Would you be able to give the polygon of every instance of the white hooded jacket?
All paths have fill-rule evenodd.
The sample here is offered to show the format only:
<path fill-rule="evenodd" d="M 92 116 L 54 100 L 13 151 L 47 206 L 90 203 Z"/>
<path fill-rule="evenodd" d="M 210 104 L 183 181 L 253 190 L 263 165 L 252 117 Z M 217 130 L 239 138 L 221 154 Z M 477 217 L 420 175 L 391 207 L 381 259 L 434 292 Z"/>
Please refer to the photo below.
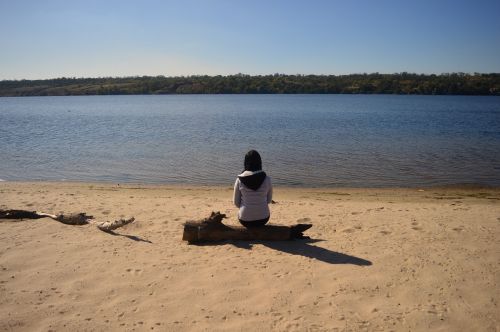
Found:
<path fill-rule="evenodd" d="M 235 182 L 233 202 L 239 209 L 238 216 L 240 220 L 249 221 L 261 220 L 270 217 L 270 211 L 268 205 L 272 200 L 272 186 L 270 177 L 261 170 L 256 172 L 249 171 L 245 171 L 239 175 Z"/>

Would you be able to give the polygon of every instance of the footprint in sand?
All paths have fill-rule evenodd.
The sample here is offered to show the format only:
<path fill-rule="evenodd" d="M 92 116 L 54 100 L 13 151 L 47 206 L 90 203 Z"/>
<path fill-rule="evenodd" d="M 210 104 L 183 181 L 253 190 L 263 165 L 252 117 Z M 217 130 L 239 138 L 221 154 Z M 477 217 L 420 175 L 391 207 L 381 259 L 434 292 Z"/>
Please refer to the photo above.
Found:
<path fill-rule="evenodd" d="M 297 219 L 297 223 L 299 223 L 310 222 L 311 220 L 310 218 L 306 217 L 305 218 L 301 218 Z"/>
<path fill-rule="evenodd" d="M 135 269 L 129 268 L 127 269 L 126 270 L 126 271 L 132 274 L 137 275 L 142 274 L 142 270 L 140 269 Z"/>
<path fill-rule="evenodd" d="M 384 235 L 388 235 L 392 233 L 389 231 L 383 230 L 379 232 L 383 234 Z"/>
<path fill-rule="evenodd" d="M 415 221 L 410 224 L 414 227 L 411 228 L 414 230 L 423 230 L 421 229 L 423 228 L 418 226 L 418 222 Z"/>

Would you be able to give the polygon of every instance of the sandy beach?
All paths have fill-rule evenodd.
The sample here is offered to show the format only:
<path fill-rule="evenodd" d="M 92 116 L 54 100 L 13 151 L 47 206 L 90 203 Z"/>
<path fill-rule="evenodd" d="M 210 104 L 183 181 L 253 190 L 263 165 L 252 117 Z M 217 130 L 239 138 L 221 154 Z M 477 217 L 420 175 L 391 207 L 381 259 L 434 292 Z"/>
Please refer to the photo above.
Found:
<path fill-rule="evenodd" d="M 237 210 L 232 204 L 232 187 L 196 187 L 129 185 L 94 183 L 0 182 L 0 209 L 24 209 L 55 213 L 87 212 L 99 221 L 136 217 L 135 222 L 117 230 L 115 235 L 102 232 L 93 225 L 71 226 L 47 218 L 21 221 L 0 220 L 0 330 L 5 331 L 134 331 L 154 330 L 172 331 L 500 331 L 500 189 L 431 188 L 413 189 L 308 189 L 275 188 L 272 223 L 288 225 L 303 221 L 314 225 L 306 234 L 312 239 L 280 242 L 254 242 L 232 241 L 201 245 L 189 245 L 181 240 L 184 221 L 205 218 L 212 211 L 221 211 L 229 216 L 225 223 L 237 225 Z"/>

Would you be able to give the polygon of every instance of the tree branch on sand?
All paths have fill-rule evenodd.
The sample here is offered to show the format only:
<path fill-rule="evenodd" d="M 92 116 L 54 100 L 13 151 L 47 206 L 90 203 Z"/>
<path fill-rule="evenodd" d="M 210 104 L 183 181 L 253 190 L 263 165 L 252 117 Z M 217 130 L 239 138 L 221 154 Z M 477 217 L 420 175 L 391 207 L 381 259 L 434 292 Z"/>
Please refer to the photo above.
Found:
<path fill-rule="evenodd" d="M 231 226 L 223 224 L 222 221 L 227 216 L 218 212 L 212 212 L 209 217 L 198 221 L 189 221 L 184 224 L 183 240 L 191 243 L 209 241 L 236 240 L 262 240 L 279 241 L 305 238 L 303 232 L 312 227 L 312 224 L 297 224 L 292 226 L 276 225 L 268 225 L 252 228 L 248 228 L 240 226 Z"/>
<path fill-rule="evenodd" d="M 102 231 L 108 232 L 121 227 L 134 221 L 135 218 L 117 220 L 112 222 L 97 222 L 93 220 L 93 216 L 87 215 L 84 213 L 64 214 L 54 215 L 37 211 L 17 210 L 0 210 L 0 219 L 38 219 L 47 217 L 62 223 L 70 225 L 83 225 L 91 223 L 96 225 Z"/>
<path fill-rule="evenodd" d="M 121 219 L 111 222 L 102 222 L 97 224 L 97 227 L 101 230 L 107 232 L 109 232 L 125 225 L 131 223 L 136 219 L 132 217 L 133 218 L 127 219 Z"/>

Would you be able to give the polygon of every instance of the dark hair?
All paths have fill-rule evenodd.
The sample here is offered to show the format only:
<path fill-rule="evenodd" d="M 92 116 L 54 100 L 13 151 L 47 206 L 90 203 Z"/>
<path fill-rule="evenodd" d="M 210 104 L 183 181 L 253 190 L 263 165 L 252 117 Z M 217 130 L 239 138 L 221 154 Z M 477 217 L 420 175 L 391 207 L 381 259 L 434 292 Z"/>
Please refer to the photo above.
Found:
<path fill-rule="evenodd" d="M 255 150 L 251 150 L 245 155 L 244 164 L 244 170 L 247 171 L 257 171 L 262 170 L 262 162 L 260 154 L 256 151 Z"/>

